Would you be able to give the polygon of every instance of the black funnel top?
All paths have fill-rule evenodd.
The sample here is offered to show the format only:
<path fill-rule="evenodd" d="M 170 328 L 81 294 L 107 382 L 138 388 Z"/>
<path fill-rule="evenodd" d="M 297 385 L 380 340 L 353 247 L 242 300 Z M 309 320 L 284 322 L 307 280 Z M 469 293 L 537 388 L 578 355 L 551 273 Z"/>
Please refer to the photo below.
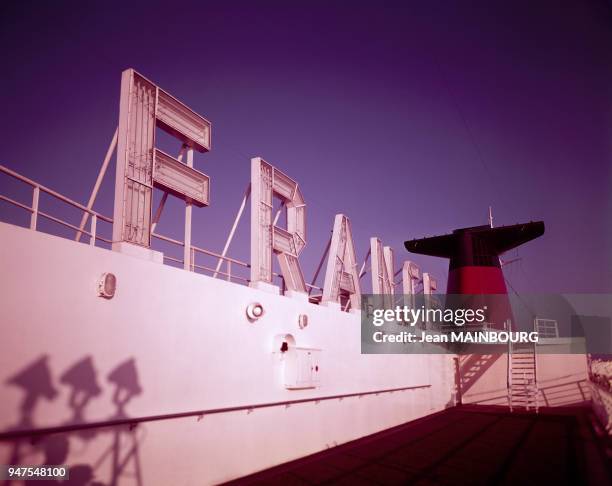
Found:
<path fill-rule="evenodd" d="M 487 225 L 457 229 L 451 234 L 420 239 L 405 241 L 405 247 L 409 252 L 446 258 L 450 258 L 450 269 L 468 266 L 487 266 L 500 267 L 499 255 L 511 249 L 523 244 L 544 234 L 545 227 L 543 221 L 491 228 Z"/>

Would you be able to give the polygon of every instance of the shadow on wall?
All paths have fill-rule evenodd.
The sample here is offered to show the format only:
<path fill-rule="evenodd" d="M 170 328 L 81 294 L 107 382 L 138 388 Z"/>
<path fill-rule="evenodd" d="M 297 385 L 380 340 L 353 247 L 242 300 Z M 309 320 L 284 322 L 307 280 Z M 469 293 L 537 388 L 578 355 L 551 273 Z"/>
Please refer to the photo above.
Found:
<path fill-rule="evenodd" d="M 86 419 L 86 408 L 91 402 L 102 394 L 92 356 L 86 356 L 67 369 L 59 378 L 59 384 L 70 388 L 67 407 L 70 411 L 70 419 L 53 427 L 58 429 L 51 434 L 26 433 L 36 431 L 35 414 L 39 402 L 58 400 L 59 390 L 54 384 L 48 356 L 42 356 L 9 378 L 5 385 L 19 387 L 24 394 L 19 408 L 19 419 L 15 425 L 0 433 L 1 442 L 8 444 L 11 452 L 6 458 L 8 464 L 37 464 L 36 457 L 44 456 L 38 463 L 52 465 L 68 465 L 70 469 L 69 481 L 25 481 L 26 485 L 39 486 L 46 484 L 56 484 L 76 486 L 111 486 L 118 485 L 122 476 L 130 476 L 131 484 L 143 485 L 139 453 L 139 447 L 144 438 L 144 428 L 132 426 L 103 426 L 108 422 L 129 418 L 125 408 L 131 400 L 142 392 L 134 359 L 128 359 L 117 366 L 107 375 L 107 380 L 113 388 L 112 401 L 114 411 L 106 421 L 98 422 L 94 428 Z M 93 441 L 103 441 L 109 445 L 102 448 L 103 453 L 89 463 L 69 463 L 70 449 L 83 449 Z M 102 468 L 111 472 L 107 482 L 98 481 L 96 477 Z"/>
<path fill-rule="evenodd" d="M 507 387 L 505 381 L 499 388 L 480 393 L 472 393 L 465 397 L 467 393 L 489 369 L 501 358 L 507 359 L 507 355 L 499 354 L 473 354 L 454 358 L 455 374 L 455 400 L 458 405 L 464 402 L 473 404 L 492 405 L 508 405 Z M 584 404 L 591 401 L 591 390 L 586 379 L 576 379 L 576 375 L 569 375 L 555 379 L 552 385 L 544 381 L 538 383 L 539 395 L 538 393 L 539 406 L 564 406 Z"/>
<path fill-rule="evenodd" d="M 588 380 L 584 379 L 582 380 L 573 381 L 547 386 L 543 386 L 539 387 L 539 394 L 540 404 L 544 406 L 554 406 L 577 405 L 591 401 L 591 392 L 588 384 Z"/>
<path fill-rule="evenodd" d="M 446 406 L 461 405 L 463 396 L 478 380 L 501 356 L 493 354 L 484 355 L 478 354 L 473 354 L 469 355 L 464 355 L 454 359 L 454 365 L 455 369 L 454 374 L 455 378 L 454 389 L 455 387 L 454 399 L 454 403 L 447 404 Z"/>
<path fill-rule="evenodd" d="M 538 387 L 539 391 L 538 398 L 539 406 L 544 407 L 553 407 L 581 405 L 591 402 L 591 392 L 587 379 L 581 380 L 572 380 L 547 386 L 543 384 Z M 496 394 L 492 396 L 487 392 L 487 398 L 481 399 L 476 398 L 481 394 L 471 395 L 469 402 L 470 404 L 491 405 L 506 405 L 508 402 L 507 389 L 498 389 Z"/>

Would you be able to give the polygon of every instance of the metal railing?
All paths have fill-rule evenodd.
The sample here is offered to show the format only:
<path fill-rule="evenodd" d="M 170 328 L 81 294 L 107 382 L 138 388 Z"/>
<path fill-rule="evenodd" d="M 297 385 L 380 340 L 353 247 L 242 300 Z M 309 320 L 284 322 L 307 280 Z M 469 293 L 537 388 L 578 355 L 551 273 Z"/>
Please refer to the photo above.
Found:
<path fill-rule="evenodd" d="M 536 318 L 534 321 L 534 331 L 538 332 L 539 338 L 558 338 L 559 336 L 558 325 L 556 320 L 550 319 Z"/>
<path fill-rule="evenodd" d="M 232 266 L 235 265 L 242 268 L 251 268 L 250 264 L 212 251 L 201 248 L 191 244 L 190 248 L 191 252 L 189 266 L 191 272 L 197 269 L 215 274 L 216 273 L 226 278 L 227 281 L 237 280 L 246 284 L 250 283 L 249 279 L 232 273 Z M 197 264 L 195 258 L 197 254 L 206 255 L 217 259 L 225 263 L 226 267 L 226 272 L 208 266 Z M 184 248 L 185 243 L 181 241 L 153 232 L 152 237 L 165 242 Z M 184 264 L 184 260 L 165 255 L 163 259 L 177 263 Z"/>
<path fill-rule="evenodd" d="M 113 240 L 102 237 L 98 233 L 98 221 L 113 224 L 113 219 L 83 205 L 0 164 L 0 172 L 12 178 L 28 185 L 32 188 L 32 202 L 30 206 L 0 194 L 0 200 L 31 213 L 29 228 L 35 231 L 39 230 L 38 225 L 39 217 L 52 221 L 64 227 L 75 231 L 78 239 L 82 233 L 89 237 L 89 245 L 95 246 L 97 240 L 111 245 Z M 189 267 L 190 271 L 200 271 L 210 273 L 214 278 L 218 276 L 227 280 L 248 285 L 251 280 L 236 273 L 235 268 L 250 269 L 251 265 L 243 261 L 196 246 L 190 245 L 191 255 Z M 90 219 L 89 230 L 79 227 L 60 218 L 49 214 L 40 209 L 40 193 L 45 193 L 60 201 L 81 211 L 85 217 L 83 221 Z M 196 254 L 198 254 L 214 258 L 225 264 L 225 271 L 205 265 L 196 263 Z M 184 248 L 184 242 L 153 232 L 152 237 L 164 242 Z M 164 262 L 173 262 L 183 265 L 185 260 L 164 254 Z M 307 283 L 307 288 L 322 291 L 322 287 Z M 273 271 L 273 277 L 283 279 L 282 275 Z"/>
<path fill-rule="evenodd" d="M 246 411 L 250 412 L 259 409 L 283 406 L 288 407 L 300 404 L 333 400 L 342 400 L 346 398 L 385 394 L 410 390 L 428 389 L 432 386 L 430 384 L 375 390 L 305 398 L 234 406 L 173 413 L 158 415 L 119 419 L 88 423 L 24 430 L 0 433 L 0 441 L 14 439 L 22 437 L 30 437 L 81 430 L 125 425 L 133 427 L 140 423 L 182 418 L 197 417 L 199 420 L 207 415 L 221 414 L 240 411 Z"/>
<path fill-rule="evenodd" d="M 111 244 L 112 241 L 97 235 L 97 226 L 98 220 L 113 224 L 112 219 L 86 207 L 79 203 L 49 188 L 15 172 L 7 167 L 0 165 L 0 172 L 7 175 L 32 187 L 32 205 L 30 206 L 0 194 L 0 200 L 21 208 L 31 213 L 29 229 L 37 230 L 39 216 L 81 233 L 85 234 L 90 237 L 89 245 L 94 246 L 96 240 L 102 241 Z M 80 228 L 74 225 L 40 210 L 39 205 L 41 192 L 49 195 L 69 205 L 82 211 L 91 218 L 89 231 Z"/>

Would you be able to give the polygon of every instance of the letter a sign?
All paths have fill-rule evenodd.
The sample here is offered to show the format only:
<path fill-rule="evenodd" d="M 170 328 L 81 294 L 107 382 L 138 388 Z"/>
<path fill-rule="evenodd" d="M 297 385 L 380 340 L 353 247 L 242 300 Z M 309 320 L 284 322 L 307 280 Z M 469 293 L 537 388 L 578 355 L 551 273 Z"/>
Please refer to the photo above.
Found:
<path fill-rule="evenodd" d="M 323 295 L 322 299 L 324 303 L 335 302 L 341 302 L 341 296 L 348 296 L 350 299 L 351 308 L 359 310 L 361 306 L 361 293 L 354 246 L 351 229 L 350 221 L 344 214 L 337 214 L 335 219 L 326 272 Z"/>

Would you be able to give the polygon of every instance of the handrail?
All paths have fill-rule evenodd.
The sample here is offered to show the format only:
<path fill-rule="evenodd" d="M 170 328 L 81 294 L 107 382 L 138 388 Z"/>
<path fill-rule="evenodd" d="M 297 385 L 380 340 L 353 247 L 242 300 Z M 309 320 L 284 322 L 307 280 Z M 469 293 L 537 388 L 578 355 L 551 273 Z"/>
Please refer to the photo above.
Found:
<path fill-rule="evenodd" d="M 0 172 L 33 187 L 32 207 L 0 194 L 0 200 L 21 208 L 31 213 L 30 229 L 36 230 L 38 215 L 78 232 L 76 234 L 84 234 L 90 237 L 90 245 L 94 245 L 96 240 L 110 244 L 114 241 L 96 235 L 96 223 L 98 219 L 112 224 L 114 220 L 65 196 L 14 171 L 0 164 Z M 234 264 L 244 268 L 251 268 L 250 264 L 191 244 L 191 271 L 198 269 L 216 273 L 225 277 L 229 281 L 233 279 L 242 281 L 248 284 L 250 280 L 242 276 L 231 273 L 231 265 Z M 89 231 L 76 226 L 44 212 L 39 210 L 38 203 L 40 190 L 61 201 L 83 211 L 91 217 L 91 226 Z M 198 253 L 218 259 L 227 264 L 227 272 L 223 272 L 201 265 L 195 265 L 195 253 Z M 182 247 L 186 246 L 184 242 L 153 232 L 151 236 L 158 239 Z M 183 260 L 164 255 L 163 259 L 184 264 Z M 322 290 L 321 288 L 310 284 L 305 284 L 312 289 Z M 273 271 L 273 276 L 283 278 L 281 274 Z"/>
<path fill-rule="evenodd" d="M 192 252 L 199 253 L 216 258 L 229 264 L 236 264 L 244 268 L 251 268 L 250 264 L 221 254 L 192 245 L 191 246 Z M 191 265 L 193 268 L 197 268 L 226 276 L 228 280 L 234 278 L 249 283 L 251 280 L 246 278 L 226 272 L 218 271 L 209 267 L 195 264 L 192 260 Z M 181 241 L 153 232 L 151 237 L 179 246 L 184 247 L 185 243 Z M 184 260 L 166 256 L 164 254 L 164 258 L 174 262 L 184 264 Z M 305 286 L 320 290 L 324 290 L 322 288 L 308 284 Z M 283 278 L 283 276 L 276 272 L 272 272 L 272 276 Z"/>
<path fill-rule="evenodd" d="M 112 219 L 86 207 L 77 202 L 70 199 L 51 189 L 15 172 L 0 164 L 0 172 L 4 173 L 16 179 L 42 191 L 70 205 L 97 217 L 97 218 L 109 223 L 113 223 Z M 34 208 L 25 206 L 25 209 L 32 211 L 36 210 Z M 11 200 L 8 202 L 17 202 Z M 23 207 L 22 203 L 18 205 Z M 4 198 L 2 199 L 6 200 L 9 198 Z"/>
<path fill-rule="evenodd" d="M 0 200 L 4 201 L 22 208 L 22 209 L 26 210 L 30 212 L 33 212 L 33 208 L 24 204 L 7 197 L 2 195 L 0 195 Z"/>
<path fill-rule="evenodd" d="M 49 188 L 26 177 L 0 164 L 0 172 L 5 174 L 30 186 L 35 189 L 42 191 L 76 208 L 81 210 L 98 219 L 113 224 L 113 219 L 88 208 L 77 202 Z M 81 229 L 76 226 L 41 211 L 36 207 L 26 205 L 3 195 L 0 195 L 0 200 L 12 204 L 25 210 L 53 221 L 76 231 L 79 231 L 91 237 L 93 233 Z M 207 250 L 195 246 L 191 246 L 194 251 L 210 256 L 221 259 L 226 262 L 230 262 L 246 268 L 251 268 L 248 263 Z M 152 232 L 152 236 L 158 239 L 181 246 L 185 246 L 183 242 Z M 113 243 L 111 241 L 96 235 L 95 238 L 108 243 Z"/>
<path fill-rule="evenodd" d="M 191 245 L 191 249 L 197 252 L 213 257 L 222 259 L 229 262 L 237 264 L 246 268 L 250 268 L 250 264 L 241 261 L 230 257 L 224 256 L 212 251 L 203 249 L 198 247 L 194 245 Z M 184 247 L 184 242 L 153 232 L 152 236 L 163 241 Z"/>
<path fill-rule="evenodd" d="M 219 275 L 226 277 L 229 279 L 235 279 L 243 281 L 248 284 L 250 281 L 250 279 L 238 275 L 230 274 L 232 273 L 227 273 L 220 270 L 217 271 L 213 268 L 202 265 L 200 265 L 193 263 L 192 265 L 193 267 L 213 273 L 215 273 L 215 272 Z"/>
<path fill-rule="evenodd" d="M 98 428 L 125 425 L 133 427 L 140 423 L 191 417 L 203 418 L 204 416 L 239 411 L 251 411 L 258 409 L 282 406 L 288 407 L 293 405 L 311 402 L 315 402 L 356 397 L 401 391 L 431 388 L 432 385 L 419 385 L 415 386 L 402 387 L 369 391 L 318 397 L 244 405 L 200 410 L 132 418 L 113 419 L 105 421 L 81 424 L 76 424 L 0 433 L 0 441 L 26 437 L 30 437 Z"/>
<path fill-rule="evenodd" d="M 537 343 L 533 343 L 533 368 L 535 395 L 535 408 L 537 414 L 539 407 L 539 393 L 538 380 L 538 376 L 537 369 L 538 371 L 537 361 L 538 363 L 537 354 L 537 346 L 536 348 Z M 534 321 L 534 331 L 537 331 L 537 317 Z"/>

